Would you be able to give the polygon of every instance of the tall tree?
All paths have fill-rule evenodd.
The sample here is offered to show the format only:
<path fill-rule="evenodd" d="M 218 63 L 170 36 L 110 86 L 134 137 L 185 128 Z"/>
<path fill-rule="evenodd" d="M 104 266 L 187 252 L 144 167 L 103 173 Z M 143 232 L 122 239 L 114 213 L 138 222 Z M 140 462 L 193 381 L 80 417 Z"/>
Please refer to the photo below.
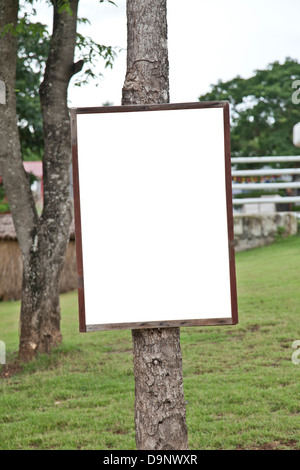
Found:
<path fill-rule="evenodd" d="M 180 328 L 162 328 L 160 329 L 144 329 L 132 330 L 134 353 L 135 393 L 135 411 L 136 441 L 138 449 L 152 449 L 159 450 L 176 449 L 188 449 L 185 405 L 183 390 L 182 359 L 180 343 Z M 127 0 L 127 71 L 123 88 L 122 105 L 139 104 L 152 104 L 165 103 L 169 101 L 169 76 L 166 7 L 166 0 Z M 155 134 L 148 137 L 155 140 Z"/>
<path fill-rule="evenodd" d="M 29 361 L 38 352 L 49 352 L 54 345 L 61 341 L 59 294 L 59 278 L 69 237 L 69 229 L 72 218 L 72 208 L 69 195 L 70 143 L 69 113 L 67 106 L 67 89 L 72 76 L 81 69 L 82 63 L 74 64 L 78 0 L 52 0 L 54 13 L 53 31 L 44 79 L 40 89 L 44 128 L 44 157 L 43 162 L 44 184 L 44 209 L 40 218 L 37 214 L 28 179 L 23 168 L 17 125 L 15 90 L 17 43 L 16 29 L 19 5 L 17 0 L 8 1 L 0 0 L 0 27 L 2 31 L 8 25 L 12 26 L 11 30 L 2 35 L 0 41 L 0 78 L 5 82 L 7 90 L 6 105 L 1 105 L 0 124 L 0 139 L 3 144 L 0 150 L 0 170 L 3 176 L 4 186 L 9 201 L 23 260 L 23 280 L 20 322 L 21 326 L 19 353 L 21 360 Z"/>
<path fill-rule="evenodd" d="M 90 38 L 86 38 L 76 33 L 78 4 L 79 0 L 47 0 L 53 6 L 53 30 L 50 42 L 47 35 L 38 43 L 38 36 L 45 32 L 42 24 L 29 25 L 29 30 L 24 29 L 28 18 L 24 17 L 23 24 L 18 23 L 19 0 L 0 0 L 0 83 L 6 87 L 6 100 L 0 99 L 0 173 L 3 177 L 5 191 L 9 201 L 18 240 L 21 249 L 23 262 L 23 279 L 20 324 L 20 335 L 19 356 L 22 361 L 27 361 L 33 358 L 37 352 L 48 352 L 62 339 L 60 328 L 59 281 L 69 236 L 69 231 L 72 218 L 72 206 L 69 193 L 71 152 L 69 111 L 67 105 L 67 92 L 70 81 L 74 75 L 80 71 L 85 61 L 94 63 L 97 55 L 106 60 L 106 66 L 111 66 L 116 52 L 110 47 L 98 45 Z M 39 103 L 36 96 L 38 88 L 42 113 L 43 130 L 38 128 L 41 121 L 34 116 L 24 114 L 25 125 L 22 129 L 22 114 L 20 110 L 24 111 L 24 102 L 19 100 L 18 112 L 21 137 L 28 137 L 34 147 L 41 153 L 41 135 L 44 143 L 43 160 L 44 202 L 42 216 L 38 216 L 30 186 L 30 181 L 24 170 L 18 130 L 15 89 L 16 85 L 16 65 L 19 45 L 18 81 L 25 105 L 31 97 L 29 109 L 38 115 Z M 32 61 L 37 60 L 44 74 L 40 73 L 34 76 L 30 67 Z M 76 42 L 80 53 L 80 59 L 74 64 L 74 53 Z M 85 72 L 85 77 L 96 77 L 90 67 Z M 44 72 L 43 60 L 48 49 L 48 54 Z M 30 85 L 21 80 L 29 77 Z M 37 126 L 33 125 L 32 116 Z M 27 0 L 32 4 L 34 0 Z M 31 52 L 30 42 L 33 46 Z"/>

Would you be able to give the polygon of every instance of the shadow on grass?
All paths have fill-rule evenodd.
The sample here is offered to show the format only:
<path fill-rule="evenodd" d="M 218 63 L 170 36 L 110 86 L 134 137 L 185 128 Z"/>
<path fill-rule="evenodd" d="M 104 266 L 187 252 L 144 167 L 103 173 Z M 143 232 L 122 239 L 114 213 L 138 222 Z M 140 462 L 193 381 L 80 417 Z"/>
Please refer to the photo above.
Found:
<path fill-rule="evenodd" d="M 66 344 L 62 344 L 52 349 L 51 353 L 38 353 L 34 359 L 27 363 L 23 363 L 19 360 L 17 352 L 9 354 L 7 363 L 1 366 L 0 367 L 0 378 L 4 379 L 9 378 L 18 374 L 26 373 L 34 373 L 43 371 L 56 369 L 61 364 L 65 361 L 66 358 L 74 359 L 82 353 L 82 349 L 76 345 Z"/>

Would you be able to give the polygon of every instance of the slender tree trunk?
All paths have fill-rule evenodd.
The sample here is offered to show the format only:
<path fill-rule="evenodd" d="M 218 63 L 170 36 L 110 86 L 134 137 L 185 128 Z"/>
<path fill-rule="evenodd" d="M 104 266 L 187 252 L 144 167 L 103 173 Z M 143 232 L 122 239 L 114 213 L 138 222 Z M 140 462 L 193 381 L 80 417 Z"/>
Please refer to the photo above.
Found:
<path fill-rule="evenodd" d="M 20 324 L 21 328 L 19 354 L 21 361 L 29 361 L 38 352 L 48 352 L 61 340 L 59 294 L 59 280 L 69 236 L 69 230 L 72 217 L 72 209 L 69 192 L 69 180 L 71 157 L 70 124 L 67 103 L 67 90 L 71 77 L 80 70 L 82 63 L 74 64 L 78 0 L 69 0 L 73 15 L 65 11 L 59 11 L 62 4 L 61 0 L 52 0 L 54 11 L 53 34 L 44 79 L 40 89 L 44 129 L 44 146 L 45 150 L 43 162 L 44 192 L 44 206 L 42 215 L 38 218 L 28 179 L 23 167 L 17 125 L 15 94 L 15 81 L 17 50 L 17 36 L 12 34 L 6 34 L 0 38 L 0 78 L 6 85 L 6 105 L 1 105 L 0 126 L 0 168 L 9 202 L 23 259 L 23 279 Z M 19 5 L 17 0 L 0 0 L 0 27 L 10 24 L 16 26 Z"/>
<path fill-rule="evenodd" d="M 69 0 L 73 15 L 65 11 L 60 11 L 61 0 L 52 0 L 54 10 L 53 31 L 49 53 L 44 78 L 40 88 L 40 95 L 43 119 L 44 145 L 43 171 L 44 181 L 44 203 L 43 212 L 32 233 L 32 244 L 28 255 L 24 260 L 21 317 L 20 356 L 23 361 L 30 360 L 37 352 L 48 352 L 61 341 L 60 320 L 59 281 L 66 249 L 69 239 L 69 231 L 72 218 L 72 207 L 70 197 L 70 182 L 69 178 L 71 158 L 70 119 L 67 104 L 67 90 L 72 76 L 80 70 L 83 64 L 74 64 L 74 52 L 76 41 L 76 33 L 78 0 Z"/>
<path fill-rule="evenodd" d="M 161 329 L 150 329 L 132 330 L 134 351 L 136 444 L 138 449 L 157 450 L 166 450 L 171 449 L 182 450 L 188 448 L 185 405 L 183 390 L 182 360 L 180 342 L 180 328 L 163 328 Z M 123 88 L 122 104 L 152 104 L 165 103 L 169 101 L 169 74 L 167 40 L 166 0 L 127 0 L 127 71 Z"/>

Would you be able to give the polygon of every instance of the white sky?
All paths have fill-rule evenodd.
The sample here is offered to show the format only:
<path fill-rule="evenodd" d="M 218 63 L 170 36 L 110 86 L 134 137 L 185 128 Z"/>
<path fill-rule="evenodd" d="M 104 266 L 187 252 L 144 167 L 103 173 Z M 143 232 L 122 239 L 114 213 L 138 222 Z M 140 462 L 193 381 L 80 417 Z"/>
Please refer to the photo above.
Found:
<path fill-rule="evenodd" d="M 170 88 L 171 102 L 197 101 L 199 95 L 209 91 L 210 84 L 214 84 L 219 80 L 229 80 L 237 75 L 248 77 L 257 69 L 264 68 L 270 63 L 276 60 L 283 61 L 288 56 L 294 59 L 300 59 L 300 4 L 298 0 L 168 0 L 168 24 L 170 75 Z M 114 0 L 118 7 L 111 4 L 99 4 L 98 0 L 80 0 L 79 17 L 87 17 L 91 22 L 90 26 L 80 26 L 80 31 L 88 35 L 101 44 L 116 46 L 126 49 L 126 0 Z M 121 104 L 121 94 L 126 68 L 126 50 L 118 54 L 113 70 L 103 68 L 103 63 L 99 61 L 99 69 L 104 75 L 97 88 L 93 80 L 89 85 L 79 88 L 71 85 L 69 91 L 69 105 L 74 106 L 97 106 L 109 101 L 116 105 Z M 51 23 L 52 10 L 38 1 L 36 8 L 39 14 L 37 19 L 43 22 Z"/>

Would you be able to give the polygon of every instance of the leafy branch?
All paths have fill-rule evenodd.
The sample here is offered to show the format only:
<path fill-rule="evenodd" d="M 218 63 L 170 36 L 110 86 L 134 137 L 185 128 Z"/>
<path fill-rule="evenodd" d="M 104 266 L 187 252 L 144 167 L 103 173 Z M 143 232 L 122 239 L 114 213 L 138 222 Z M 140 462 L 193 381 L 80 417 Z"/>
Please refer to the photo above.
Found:
<path fill-rule="evenodd" d="M 89 79 L 94 79 L 98 77 L 94 71 L 94 69 L 99 58 L 103 59 L 105 62 L 105 68 L 113 68 L 113 63 L 117 56 L 117 49 L 118 51 L 122 50 L 115 47 L 101 45 L 97 43 L 90 37 L 77 33 L 77 42 L 76 44 L 78 59 L 82 61 L 89 66 L 83 71 L 84 78 L 80 77 L 75 80 L 74 85 L 79 86 L 83 85 L 88 83 Z M 80 19 L 80 22 L 87 22 L 88 20 L 84 19 Z M 101 72 L 98 76 L 104 76 Z"/>

